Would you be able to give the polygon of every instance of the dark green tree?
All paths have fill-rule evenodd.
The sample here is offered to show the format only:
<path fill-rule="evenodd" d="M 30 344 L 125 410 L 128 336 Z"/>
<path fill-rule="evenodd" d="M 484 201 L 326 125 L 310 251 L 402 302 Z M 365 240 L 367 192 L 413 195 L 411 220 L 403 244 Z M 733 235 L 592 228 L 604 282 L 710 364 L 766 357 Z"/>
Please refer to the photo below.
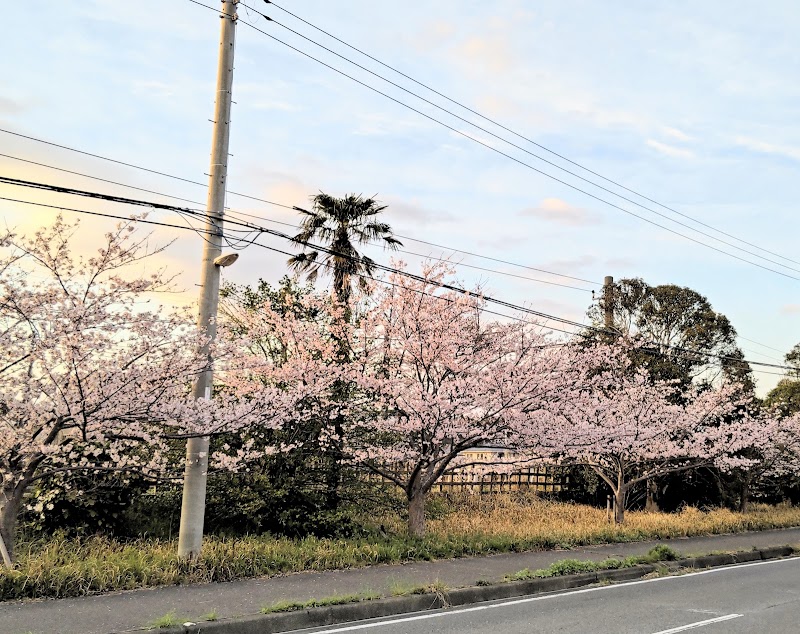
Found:
<path fill-rule="evenodd" d="M 787 364 L 793 368 L 790 374 L 800 381 L 800 342 L 794 346 L 790 352 L 785 355 L 785 360 Z"/>
<path fill-rule="evenodd" d="M 348 307 L 354 278 L 358 278 L 360 285 L 364 286 L 366 282 L 360 275 L 373 275 L 376 263 L 367 256 L 360 253 L 357 247 L 377 242 L 390 249 L 395 249 L 403 244 L 394 237 L 390 226 L 378 219 L 379 214 L 386 209 L 386 205 L 381 205 L 375 199 L 353 194 L 338 199 L 323 192 L 312 197 L 312 210 L 299 210 L 303 215 L 300 232 L 294 237 L 294 242 L 308 249 L 288 259 L 289 268 L 305 274 L 310 282 L 315 281 L 321 269 L 328 269 L 332 275 L 335 295 L 341 304 Z M 317 243 L 324 249 L 317 250 L 307 244 Z"/>
<path fill-rule="evenodd" d="M 715 311 L 706 297 L 690 288 L 671 284 L 651 286 L 638 277 L 616 281 L 612 294 L 613 300 L 614 328 L 621 334 L 651 342 L 648 354 L 640 354 L 637 360 L 649 369 L 655 379 L 678 379 L 686 385 L 699 378 L 711 380 L 720 374 L 741 381 L 748 391 L 752 391 L 753 384 L 749 367 L 736 343 L 736 331 L 726 316 Z M 602 325 L 605 306 L 602 301 L 591 307 L 587 313 L 596 325 Z"/>
<path fill-rule="evenodd" d="M 786 354 L 784 358 L 787 364 L 792 368 L 789 372 L 789 377 L 782 379 L 767 395 L 764 400 L 765 407 L 775 410 L 782 416 L 789 416 L 800 411 L 800 343 L 794 346 L 790 352 Z"/>

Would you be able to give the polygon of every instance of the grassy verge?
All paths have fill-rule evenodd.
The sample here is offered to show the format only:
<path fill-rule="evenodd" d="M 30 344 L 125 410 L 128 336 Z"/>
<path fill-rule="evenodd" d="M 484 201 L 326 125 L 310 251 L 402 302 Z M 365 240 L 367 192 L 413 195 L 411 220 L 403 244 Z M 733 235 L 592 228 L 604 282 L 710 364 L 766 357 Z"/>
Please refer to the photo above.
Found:
<path fill-rule="evenodd" d="M 665 545 L 660 545 L 651 549 L 646 555 L 638 556 L 630 556 L 622 559 L 616 558 L 610 558 L 599 561 L 593 561 L 566 559 L 555 562 L 547 568 L 534 570 L 524 569 L 514 574 L 505 576 L 505 581 L 517 581 L 560 576 L 571 574 L 628 568 L 641 564 L 653 564 L 666 561 L 675 561 L 679 556 L 677 552 Z"/>
<path fill-rule="evenodd" d="M 585 561 L 566 559 L 554 563 L 546 569 L 534 570 L 524 569 L 512 575 L 508 575 L 503 579 L 507 582 L 559 576 L 585 572 L 633 567 L 639 564 L 678 560 L 679 554 L 666 545 L 660 545 L 653 548 L 645 555 L 622 559 L 612 558 L 600 561 Z M 294 601 L 282 601 L 262 607 L 261 613 L 267 614 L 296 611 L 327 606 L 347 604 L 384 598 L 381 593 L 364 592 L 350 595 L 336 595 L 302 602 Z M 446 601 L 448 588 L 442 583 L 438 581 L 430 584 L 418 585 L 397 582 L 390 587 L 389 596 L 406 596 L 420 594 L 436 594 Z M 486 583 L 478 585 L 490 585 Z"/>
<path fill-rule="evenodd" d="M 349 595 L 334 595 L 318 599 L 313 599 L 303 602 L 287 601 L 283 601 L 262 607 L 261 613 L 266 614 L 295 611 L 328 606 L 348 604 L 377 599 L 382 598 L 382 595 L 377 593 L 358 593 Z"/>
<path fill-rule="evenodd" d="M 0 600 L 45 597 L 65 597 L 150 586 L 222 581 L 308 570 L 340 569 L 378 564 L 585 545 L 788 527 L 800 525 L 800 508 L 756 506 L 745 515 L 724 510 L 705 512 L 690 508 L 676 514 L 628 513 L 625 526 L 608 525 L 603 511 L 580 505 L 504 497 L 493 500 L 474 497 L 429 523 L 429 536 L 419 541 L 403 534 L 399 518 L 382 518 L 389 531 L 389 537 L 348 539 L 290 539 L 259 536 L 228 539 L 211 537 L 205 541 L 202 558 L 192 563 L 178 560 L 174 541 L 147 539 L 122 542 L 99 536 L 79 539 L 52 538 L 48 540 L 20 545 L 18 565 L 12 570 L 0 570 Z"/>
<path fill-rule="evenodd" d="M 356 603 L 384 598 L 383 593 L 363 592 L 350 595 L 334 595 L 318 599 L 312 599 L 304 602 L 292 601 L 281 601 L 261 608 L 261 613 L 268 614 L 283 612 L 289 612 L 320 607 Z M 426 594 L 434 594 L 446 599 L 447 586 L 438 581 L 430 584 L 418 585 L 396 584 L 390 589 L 389 595 L 393 597 Z"/>

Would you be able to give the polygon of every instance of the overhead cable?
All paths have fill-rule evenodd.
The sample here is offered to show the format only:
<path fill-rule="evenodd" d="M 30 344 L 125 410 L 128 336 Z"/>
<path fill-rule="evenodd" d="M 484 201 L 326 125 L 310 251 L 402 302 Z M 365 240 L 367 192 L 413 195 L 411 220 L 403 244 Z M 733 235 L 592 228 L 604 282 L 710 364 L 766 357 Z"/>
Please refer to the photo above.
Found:
<path fill-rule="evenodd" d="M 800 277 L 795 276 L 758 263 L 734 254 L 672 229 L 614 203 L 542 170 L 477 138 L 466 133 L 378 89 L 311 55 L 252 24 L 244 20 L 240 17 L 238 21 L 243 24 L 341 75 L 390 100 L 442 126 L 455 133 L 481 145 L 492 151 L 505 157 L 527 168 L 611 207 L 678 236 L 732 258 L 793 280 L 800 281 Z M 790 270 L 798 270 L 784 265 L 779 265 Z M 215 11 L 212 7 L 196 3 Z"/>
<path fill-rule="evenodd" d="M 554 156 L 641 198 L 673 213 L 735 240 L 769 254 L 800 265 L 800 262 L 767 249 L 719 229 L 680 211 L 670 206 L 666 205 L 597 172 L 547 147 L 468 106 L 458 101 L 388 64 L 361 49 L 356 47 L 270 0 L 264 0 L 265 4 L 269 4 L 375 62 L 422 87 L 488 122 L 545 151 Z M 273 18 L 268 18 L 277 23 Z"/>
<path fill-rule="evenodd" d="M 205 212 L 197 210 L 150 202 L 55 186 L 51 186 L 53 191 L 72 194 L 116 202 L 146 206 L 205 218 Z M 603 328 L 584 324 L 485 295 L 481 295 L 482 301 L 510 308 L 519 312 L 583 329 L 603 333 L 608 332 Z M 361 262 L 359 258 L 319 245 L 306 241 L 298 240 L 287 234 L 248 223 L 233 221 L 234 225 L 244 226 L 249 230 L 271 235 L 331 255 Z M 665 348 L 679 352 L 738 363 L 774 368 L 791 371 L 789 366 L 753 361 L 668 344 Z M 440 288 L 462 294 L 475 294 L 468 290 L 451 284 L 434 281 L 413 273 L 378 263 L 373 263 L 374 268 L 392 274 L 398 275 Z M 87 211 L 0 196 L 1 200 L 33 205 L 125 220 L 131 219 L 104 213 Z M 13 184 L 22 184 L 27 182 L 0 176 L 0 182 L 13 182 Z M 237 238 L 240 242 L 265 247 L 253 239 Z M 176 228 L 187 229 L 178 225 L 148 221 L 148 224 L 154 224 Z M 46 183 L 34 183 L 36 189 L 49 189 Z M 189 229 L 199 233 L 212 234 L 209 230 Z"/>
<path fill-rule="evenodd" d="M 717 237 L 671 217 L 650 207 L 583 176 L 517 144 L 457 114 L 352 60 L 266 15 L 248 6 L 268 21 L 278 25 L 292 33 L 376 77 L 486 134 L 507 144 L 557 169 L 618 198 L 685 228 L 732 248 L 781 267 L 800 273 L 800 269 L 792 267 Z M 785 260 L 795 262 L 789 258 L 778 256 Z"/>
<path fill-rule="evenodd" d="M 484 255 L 455 247 L 438 244 L 406 235 L 396 234 L 400 238 L 462 254 L 559 277 L 601 286 L 600 282 L 534 267 L 507 260 Z M 137 169 L 196 185 L 206 187 L 206 184 L 144 167 L 59 144 L 0 128 L 0 132 L 18 136 L 34 141 Z M 3 157 L 95 180 L 186 202 L 202 206 L 200 202 L 103 178 L 82 172 L 70 170 L 44 163 L 6 154 L 0 154 Z M 249 199 L 282 208 L 306 212 L 303 208 L 295 205 L 288 205 L 262 198 L 229 190 L 228 194 Z M 226 209 L 227 212 L 277 224 L 297 228 L 296 225 L 240 211 Z M 525 278 L 530 280 L 550 284 L 555 283 L 531 278 Z M 502 275 L 506 274 L 501 271 L 494 271 Z"/>

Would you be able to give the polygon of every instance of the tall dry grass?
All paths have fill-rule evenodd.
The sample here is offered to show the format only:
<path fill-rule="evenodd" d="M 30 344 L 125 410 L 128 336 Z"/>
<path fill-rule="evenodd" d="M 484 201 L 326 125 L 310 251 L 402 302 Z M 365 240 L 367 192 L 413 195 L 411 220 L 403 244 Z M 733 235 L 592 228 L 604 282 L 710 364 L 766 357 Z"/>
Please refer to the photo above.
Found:
<path fill-rule="evenodd" d="M 623 542 L 739 532 L 796 526 L 800 525 L 800 507 L 753 505 L 748 513 L 739 513 L 724 509 L 704 511 L 689 506 L 677 513 L 651 513 L 640 511 L 627 511 L 624 525 L 608 523 L 605 510 L 584 505 L 556 502 L 531 496 L 464 496 L 453 501 L 454 510 L 428 523 L 429 532 L 441 538 L 461 538 L 482 535 L 507 538 L 536 548 L 539 543 L 544 547 L 561 545 L 572 546 L 606 542 Z"/>
<path fill-rule="evenodd" d="M 800 508 L 757 506 L 744 515 L 721 509 L 706 512 L 690 508 L 676 514 L 627 513 L 625 526 L 608 524 L 604 511 L 582 505 L 553 502 L 525 496 L 500 496 L 494 497 L 466 496 L 434 505 L 427 535 L 422 541 L 406 536 L 401 518 L 394 516 L 381 518 L 390 535 L 349 539 L 327 539 L 307 538 L 300 540 L 262 536 L 231 538 L 210 537 L 205 540 L 202 558 L 195 562 L 178 561 L 175 541 L 148 539 L 122 542 L 100 536 L 70 539 L 60 536 L 20 546 L 18 564 L 14 570 L 0 570 L 0 600 L 43 597 L 63 597 L 150 586 L 221 581 L 309 570 L 339 569 L 378 564 L 593 544 L 800 526 Z"/>

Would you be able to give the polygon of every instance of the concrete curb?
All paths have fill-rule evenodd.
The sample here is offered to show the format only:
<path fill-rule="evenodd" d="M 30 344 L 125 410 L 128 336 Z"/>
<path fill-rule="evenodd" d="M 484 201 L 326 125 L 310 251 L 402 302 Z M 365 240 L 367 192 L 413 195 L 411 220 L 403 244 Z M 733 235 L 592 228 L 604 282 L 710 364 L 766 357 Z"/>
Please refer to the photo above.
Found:
<path fill-rule="evenodd" d="M 601 582 L 617 582 L 638 579 L 656 571 L 657 565 L 641 564 L 632 567 L 529 580 L 455 589 L 441 595 L 430 594 L 395 597 L 281 613 L 265 614 L 151 630 L 160 634 L 275 634 L 299 629 L 312 628 L 464 605 L 582 587 Z M 688 568 L 701 569 L 785 557 L 796 553 L 792 547 L 784 546 L 727 554 L 701 556 L 660 563 L 671 571 Z"/>

